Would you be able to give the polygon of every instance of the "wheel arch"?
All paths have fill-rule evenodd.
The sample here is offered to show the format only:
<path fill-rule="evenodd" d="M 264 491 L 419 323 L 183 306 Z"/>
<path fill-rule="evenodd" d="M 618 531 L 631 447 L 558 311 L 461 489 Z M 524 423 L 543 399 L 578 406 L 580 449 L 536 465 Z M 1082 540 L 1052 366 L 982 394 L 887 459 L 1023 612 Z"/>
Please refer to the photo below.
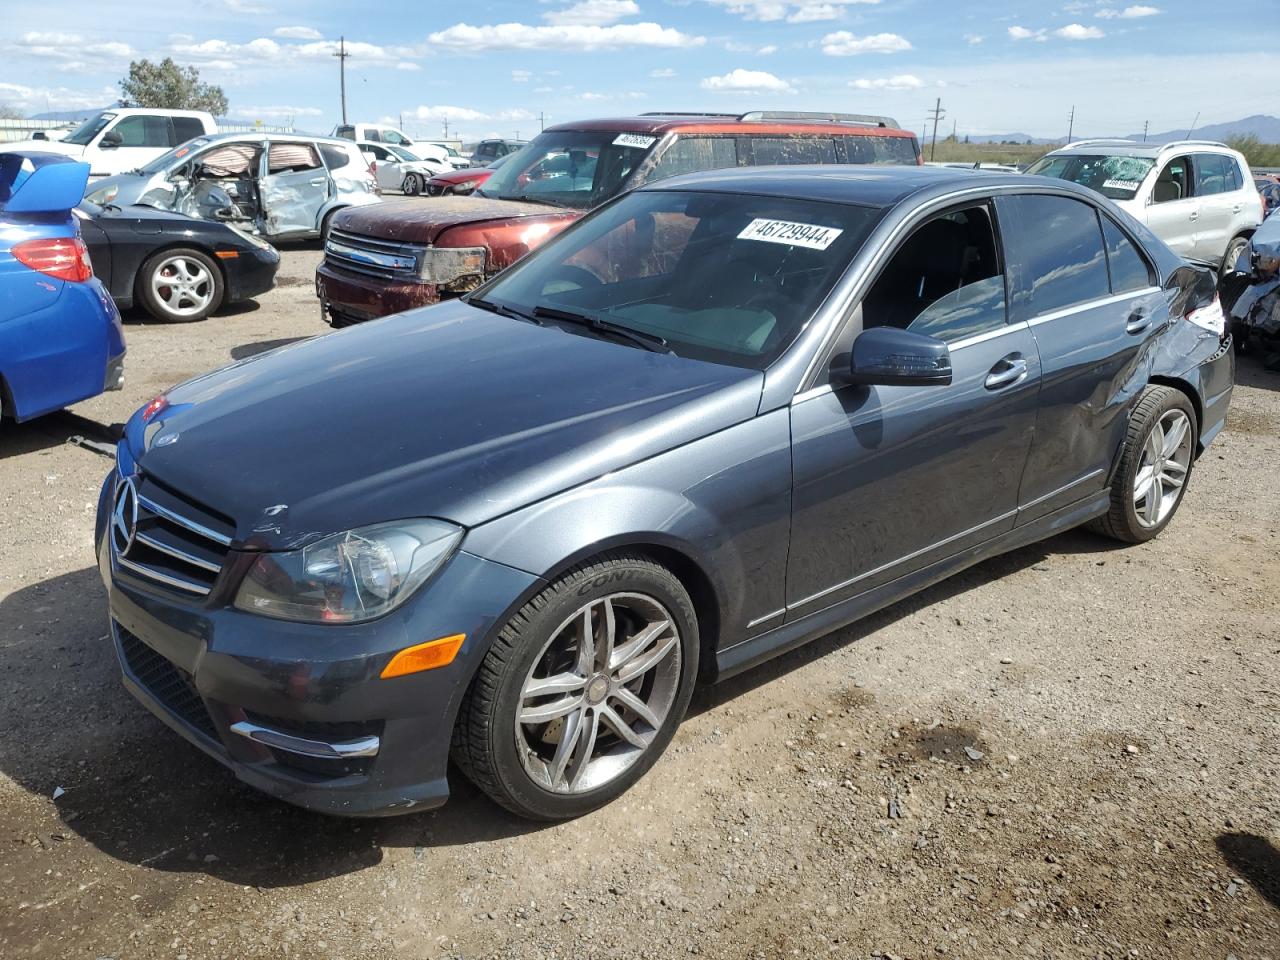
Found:
<path fill-rule="evenodd" d="M 1203 428 L 1204 414 L 1202 400 L 1198 390 L 1188 381 L 1177 377 L 1166 375 L 1152 375 L 1149 381 L 1150 385 L 1167 387 L 1177 390 L 1185 395 L 1191 404 L 1195 414 L 1196 421 L 1195 425 L 1197 448 L 1197 456 L 1204 451 L 1203 445 L 1200 440 L 1200 433 Z"/>

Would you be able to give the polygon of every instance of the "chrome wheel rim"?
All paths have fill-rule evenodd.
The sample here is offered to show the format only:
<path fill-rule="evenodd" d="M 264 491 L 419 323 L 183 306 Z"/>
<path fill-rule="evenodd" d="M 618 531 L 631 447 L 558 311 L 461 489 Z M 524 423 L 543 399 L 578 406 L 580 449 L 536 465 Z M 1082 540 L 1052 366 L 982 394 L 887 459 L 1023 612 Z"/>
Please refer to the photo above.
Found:
<path fill-rule="evenodd" d="M 1167 411 L 1154 425 L 1142 447 L 1142 455 L 1133 485 L 1134 507 L 1138 523 L 1146 529 L 1157 526 L 1168 518 L 1176 506 L 1187 477 L 1191 460 L 1192 444 L 1192 433 L 1190 420 L 1182 410 Z"/>
<path fill-rule="evenodd" d="M 157 299 L 169 314 L 176 316 L 192 316 L 206 309 L 213 299 L 215 286 L 212 275 L 202 263 L 190 257 L 178 255 L 166 259 L 160 263 L 151 276 L 151 287 Z"/>
<path fill-rule="evenodd" d="M 516 745 L 526 774 L 543 789 L 559 794 L 582 794 L 615 780 L 648 751 L 675 703 L 681 673 L 682 655 L 679 632 L 669 611 L 654 598 L 639 593 L 618 593 L 587 603 L 563 621 L 540 652 L 522 685 L 515 724 Z"/>

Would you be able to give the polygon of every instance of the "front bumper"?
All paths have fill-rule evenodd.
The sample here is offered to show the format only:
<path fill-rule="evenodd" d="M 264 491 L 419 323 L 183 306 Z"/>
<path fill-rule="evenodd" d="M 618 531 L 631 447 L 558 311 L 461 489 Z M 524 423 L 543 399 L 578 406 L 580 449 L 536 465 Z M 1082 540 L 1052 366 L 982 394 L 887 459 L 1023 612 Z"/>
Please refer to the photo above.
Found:
<path fill-rule="evenodd" d="M 321 302 L 322 318 L 333 327 L 342 327 L 437 303 L 442 299 L 437 285 L 431 283 L 388 280 L 357 275 L 336 269 L 323 260 L 316 271 L 316 293 Z"/>
<path fill-rule="evenodd" d="M 255 247 L 252 252 L 242 251 L 238 257 L 221 260 L 227 279 L 227 302 L 237 302 L 252 299 L 271 290 L 274 286 L 276 275 L 280 262 L 280 254 L 273 248 L 264 249 Z"/>
<path fill-rule="evenodd" d="M 190 599 L 120 568 L 106 532 L 115 474 L 111 472 L 100 497 L 96 540 L 99 569 L 109 594 L 111 632 L 126 688 L 163 722 L 253 787 L 304 808 L 344 816 L 397 814 L 439 806 L 448 798 L 447 767 L 453 724 L 467 686 L 508 611 L 537 581 L 532 575 L 460 552 L 419 593 L 385 618 L 358 625 L 297 624 L 248 614 L 230 607 L 241 565 L 230 559 L 210 597 Z M 454 632 L 468 635 L 456 659 L 449 666 L 383 681 L 379 675 L 395 651 Z"/>

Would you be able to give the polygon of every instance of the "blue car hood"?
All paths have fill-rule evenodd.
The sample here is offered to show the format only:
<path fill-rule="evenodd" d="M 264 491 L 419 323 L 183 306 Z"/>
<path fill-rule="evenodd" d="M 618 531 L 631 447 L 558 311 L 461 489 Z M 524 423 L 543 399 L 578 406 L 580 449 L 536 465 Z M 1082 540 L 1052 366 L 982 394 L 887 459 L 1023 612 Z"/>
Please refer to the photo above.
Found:
<path fill-rule="evenodd" d="M 328 533 L 381 521 L 415 517 L 441 517 L 469 527 L 756 415 L 763 378 L 759 372 L 667 355 L 491 314 L 457 301 L 378 320 L 240 362 L 168 391 L 169 406 L 144 427 L 138 414 L 129 424 L 127 443 L 142 472 L 235 522 L 237 543 L 256 549 L 289 549 Z"/>

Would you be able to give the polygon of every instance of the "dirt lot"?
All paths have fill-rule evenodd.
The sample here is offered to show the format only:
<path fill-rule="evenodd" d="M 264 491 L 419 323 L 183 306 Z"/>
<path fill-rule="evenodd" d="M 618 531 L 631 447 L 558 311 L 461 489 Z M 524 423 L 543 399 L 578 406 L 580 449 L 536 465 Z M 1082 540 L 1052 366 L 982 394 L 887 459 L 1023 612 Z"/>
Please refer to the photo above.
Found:
<path fill-rule="evenodd" d="M 127 389 L 0 436 L 0 957 L 96 958 L 669 957 L 1158 957 L 1280 959 L 1280 377 L 1245 361 L 1228 429 L 1198 466 L 1180 516 L 1157 542 L 1124 550 L 1079 532 L 988 562 L 905 603 L 698 697 L 669 754 L 623 801 L 574 823 L 541 828 L 510 818 L 455 776 L 453 800 L 440 811 L 374 823 L 312 816 L 256 794 L 172 734 L 123 691 L 106 637 L 104 595 L 92 562 L 92 513 L 108 460 L 64 443 L 74 433 L 106 440 L 109 426 L 169 384 L 246 354 L 323 331 L 311 285 L 316 249 L 288 251 L 279 288 L 251 307 L 193 326 L 159 326 L 131 318 Z"/>

